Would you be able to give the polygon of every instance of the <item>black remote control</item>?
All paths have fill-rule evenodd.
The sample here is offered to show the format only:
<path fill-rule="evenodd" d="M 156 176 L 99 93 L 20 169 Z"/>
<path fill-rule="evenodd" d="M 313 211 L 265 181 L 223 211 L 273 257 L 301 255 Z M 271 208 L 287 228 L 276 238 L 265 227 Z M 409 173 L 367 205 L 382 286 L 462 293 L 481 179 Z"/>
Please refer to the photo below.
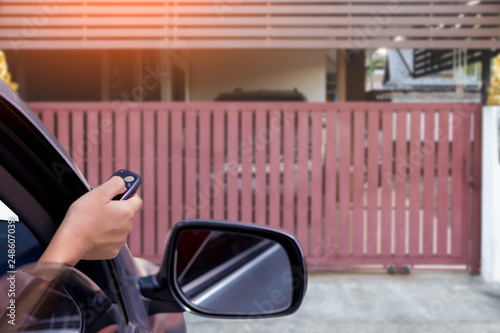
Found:
<path fill-rule="evenodd" d="M 136 192 L 141 183 L 141 179 L 139 175 L 135 173 L 128 170 L 122 169 L 117 171 L 111 176 L 119 176 L 124 180 L 126 189 L 125 192 L 114 197 L 113 200 L 125 200 L 133 196 Z"/>

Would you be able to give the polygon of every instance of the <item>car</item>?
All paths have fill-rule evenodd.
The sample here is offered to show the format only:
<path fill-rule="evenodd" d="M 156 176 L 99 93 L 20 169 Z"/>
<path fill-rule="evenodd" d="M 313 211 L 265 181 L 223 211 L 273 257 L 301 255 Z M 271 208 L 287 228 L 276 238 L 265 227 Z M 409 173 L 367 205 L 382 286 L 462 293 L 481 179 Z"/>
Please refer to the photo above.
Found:
<path fill-rule="evenodd" d="M 0 332 L 161 332 L 176 333 L 187 332 L 183 312 L 188 311 L 202 316 L 221 318 L 264 318 L 288 315 L 298 310 L 306 291 L 307 273 L 304 254 L 297 240 L 285 232 L 265 227 L 228 221 L 206 220 L 189 220 L 177 222 L 169 231 L 161 264 L 157 265 L 144 259 L 133 258 L 126 244 L 115 258 L 110 260 L 81 261 L 74 267 L 36 262 L 50 242 L 71 203 L 91 189 L 89 185 L 68 154 L 41 121 L 7 85 L 0 80 L 0 267 L 5 275 L 0 281 L 0 304 L 2 311 L 0 318 Z"/>
<path fill-rule="evenodd" d="M 306 102 L 307 100 L 304 94 L 295 88 L 292 90 L 263 90 L 265 89 L 258 90 L 244 91 L 240 88 L 236 88 L 233 92 L 222 93 L 217 96 L 214 101 L 223 102 L 246 101 L 250 102 L 277 101 L 300 102 Z"/>

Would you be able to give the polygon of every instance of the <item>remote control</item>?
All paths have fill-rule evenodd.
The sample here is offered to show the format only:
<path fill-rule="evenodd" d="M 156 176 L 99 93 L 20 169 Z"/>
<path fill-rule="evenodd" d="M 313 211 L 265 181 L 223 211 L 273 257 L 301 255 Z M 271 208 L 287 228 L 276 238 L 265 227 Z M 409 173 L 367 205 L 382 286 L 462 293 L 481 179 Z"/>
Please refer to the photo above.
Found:
<path fill-rule="evenodd" d="M 139 175 L 135 173 L 128 170 L 122 169 L 117 171 L 111 176 L 119 176 L 124 180 L 126 189 L 125 192 L 114 197 L 113 200 L 125 200 L 133 196 L 136 192 L 141 183 L 141 179 Z"/>

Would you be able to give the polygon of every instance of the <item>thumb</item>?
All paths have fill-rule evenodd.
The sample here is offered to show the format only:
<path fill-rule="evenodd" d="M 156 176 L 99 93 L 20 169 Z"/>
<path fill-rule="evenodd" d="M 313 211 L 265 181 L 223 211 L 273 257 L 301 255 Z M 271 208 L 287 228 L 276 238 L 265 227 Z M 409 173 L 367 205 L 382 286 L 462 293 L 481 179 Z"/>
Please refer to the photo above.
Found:
<path fill-rule="evenodd" d="M 126 189 L 125 184 L 125 183 L 121 177 L 117 176 L 113 176 L 113 177 L 109 179 L 109 180 L 95 188 L 94 191 L 98 191 L 102 193 L 104 196 L 110 200 L 117 195 L 120 194 L 124 193 Z"/>

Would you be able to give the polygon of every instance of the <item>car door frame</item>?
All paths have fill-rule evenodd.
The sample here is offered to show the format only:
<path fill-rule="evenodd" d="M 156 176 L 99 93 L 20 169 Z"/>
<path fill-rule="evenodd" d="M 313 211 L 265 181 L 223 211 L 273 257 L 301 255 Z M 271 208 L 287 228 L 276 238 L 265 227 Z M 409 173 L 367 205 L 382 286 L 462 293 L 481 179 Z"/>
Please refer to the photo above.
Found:
<path fill-rule="evenodd" d="M 40 242 L 45 249 L 55 233 L 71 203 L 91 188 L 68 154 L 62 147 L 55 137 L 21 99 L 0 80 L 0 180 L 3 185 L 0 190 L 0 199 L 15 211 Z M 140 277 L 128 248 L 125 245 L 116 258 L 109 260 L 81 261 L 75 266 L 96 283 L 119 308 L 125 325 L 141 328 L 147 332 L 147 301 L 140 293 L 138 281 Z M 136 302 L 139 298 L 143 302 Z"/>

